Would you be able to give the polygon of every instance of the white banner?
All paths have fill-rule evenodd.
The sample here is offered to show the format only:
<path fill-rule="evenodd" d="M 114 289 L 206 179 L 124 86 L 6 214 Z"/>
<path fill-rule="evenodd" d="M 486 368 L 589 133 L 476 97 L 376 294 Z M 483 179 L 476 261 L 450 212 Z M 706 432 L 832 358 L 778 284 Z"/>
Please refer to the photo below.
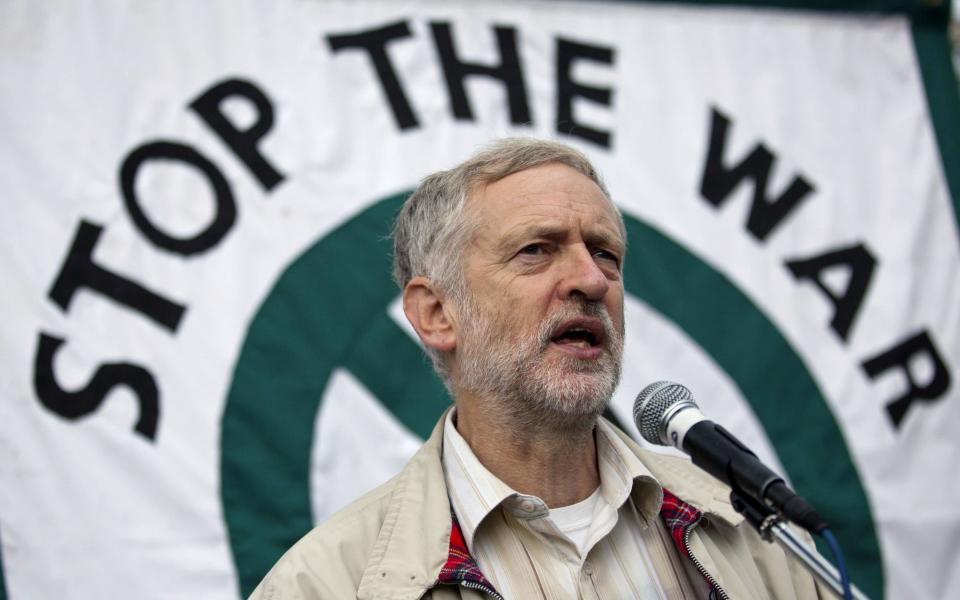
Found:
<path fill-rule="evenodd" d="M 399 470 L 449 402 L 403 319 L 389 275 L 389 226 L 404 194 L 429 172 L 452 166 L 495 137 L 520 134 L 559 139 L 586 151 L 600 169 L 628 224 L 626 363 L 611 412 L 630 432 L 632 398 L 651 380 L 674 379 L 691 387 L 703 409 L 782 471 L 836 528 L 856 583 L 873 598 L 948 598 L 960 585 L 959 437 L 960 237 L 948 180 L 958 157 L 941 151 L 945 135 L 932 84 L 920 8 L 912 15 L 877 2 L 881 13 L 833 13 L 629 2 L 312 2 L 280 1 L 39 3 L 17 0 L 0 4 L 0 177 L 5 187 L 0 236 L 2 392 L 0 399 L 0 592 L 13 600 L 55 598 L 235 598 L 248 593 L 282 552 L 315 523 Z M 957 110 L 955 80 L 945 106 Z"/>

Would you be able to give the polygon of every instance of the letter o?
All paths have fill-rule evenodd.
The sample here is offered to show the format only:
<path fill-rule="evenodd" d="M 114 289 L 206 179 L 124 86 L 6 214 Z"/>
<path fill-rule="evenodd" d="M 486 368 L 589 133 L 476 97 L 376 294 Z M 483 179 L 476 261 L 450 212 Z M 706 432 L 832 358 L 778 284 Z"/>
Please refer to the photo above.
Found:
<path fill-rule="evenodd" d="M 174 142 L 159 141 L 145 144 L 132 151 L 123 162 L 120 172 L 120 183 L 125 205 L 135 225 L 151 242 L 160 248 L 186 256 L 207 251 L 221 241 L 235 223 L 237 211 L 235 200 L 229 185 L 222 173 L 213 163 L 190 146 Z M 216 213 L 211 223 L 197 235 L 189 237 L 175 237 L 163 231 L 147 218 L 138 201 L 135 188 L 136 177 L 139 170 L 145 163 L 156 159 L 174 160 L 193 166 L 205 176 L 214 191 L 216 206 Z"/>

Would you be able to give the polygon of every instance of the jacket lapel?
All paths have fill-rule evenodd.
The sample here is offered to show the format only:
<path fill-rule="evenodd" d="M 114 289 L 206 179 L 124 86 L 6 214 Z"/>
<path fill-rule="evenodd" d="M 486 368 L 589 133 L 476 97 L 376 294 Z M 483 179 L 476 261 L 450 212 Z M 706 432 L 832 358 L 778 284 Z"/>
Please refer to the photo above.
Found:
<path fill-rule="evenodd" d="M 398 476 L 390 499 L 386 506 L 381 527 L 357 591 L 357 599 L 364 600 L 388 597 L 392 599 L 418 598 L 437 581 L 437 577 L 448 557 L 452 518 L 440 459 L 442 444 L 443 416 L 429 438 Z"/>

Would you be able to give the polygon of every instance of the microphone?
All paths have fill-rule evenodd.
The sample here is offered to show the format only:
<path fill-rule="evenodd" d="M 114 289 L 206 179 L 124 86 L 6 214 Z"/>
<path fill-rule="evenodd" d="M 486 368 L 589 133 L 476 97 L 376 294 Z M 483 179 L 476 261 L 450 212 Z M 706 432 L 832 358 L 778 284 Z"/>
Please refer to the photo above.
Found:
<path fill-rule="evenodd" d="M 728 485 L 736 492 L 768 506 L 812 533 L 820 533 L 827 525 L 808 502 L 791 490 L 781 477 L 761 463 L 757 456 L 727 430 L 707 419 L 700 411 L 689 389 L 677 383 L 661 381 L 649 385 L 637 396 L 633 409 L 635 422 L 643 438 L 652 444 L 676 447 L 690 456 L 694 464 Z"/>

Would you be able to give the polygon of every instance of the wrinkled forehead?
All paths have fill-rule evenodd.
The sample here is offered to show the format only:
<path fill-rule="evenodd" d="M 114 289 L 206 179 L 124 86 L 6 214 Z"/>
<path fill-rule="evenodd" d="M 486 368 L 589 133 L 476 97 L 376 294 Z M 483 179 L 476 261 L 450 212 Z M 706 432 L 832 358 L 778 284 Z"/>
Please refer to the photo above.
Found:
<path fill-rule="evenodd" d="M 587 176 L 565 165 L 557 163 L 550 164 L 569 169 L 564 182 L 547 184 L 542 180 L 525 179 L 524 174 L 537 168 L 527 169 L 495 181 L 474 183 L 470 188 L 465 200 L 464 210 L 470 231 L 475 234 L 481 231 L 491 233 L 499 230 L 512 229 L 525 224 L 533 225 L 541 221 L 562 221 L 574 218 L 584 227 L 607 230 L 625 245 L 626 234 L 622 215 L 602 187 Z M 507 187 L 500 184 L 509 177 L 514 177 Z"/>

